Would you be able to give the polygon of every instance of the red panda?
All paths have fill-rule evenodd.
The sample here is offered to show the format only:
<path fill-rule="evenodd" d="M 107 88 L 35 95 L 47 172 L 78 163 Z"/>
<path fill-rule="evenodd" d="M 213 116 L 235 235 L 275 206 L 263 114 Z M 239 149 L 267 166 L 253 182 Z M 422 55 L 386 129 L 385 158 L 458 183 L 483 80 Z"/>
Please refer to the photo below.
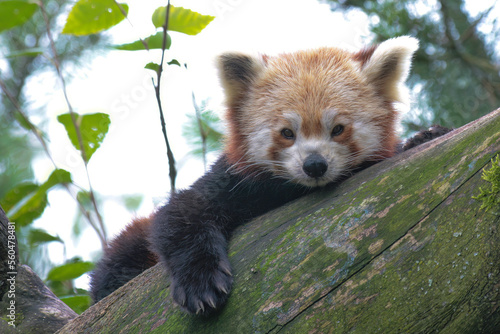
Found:
<path fill-rule="evenodd" d="M 418 47 L 418 41 L 411 37 L 398 37 L 354 53 L 335 48 L 323 48 L 280 55 L 275 57 L 261 56 L 257 57 L 236 53 L 223 54 L 217 59 L 222 85 L 225 91 L 229 129 L 223 154 L 205 175 L 188 188 L 172 195 L 169 201 L 148 219 L 137 220 L 130 225 L 112 242 L 91 276 L 91 294 L 95 302 L 104 297 L 159 259 L 170 273 L 172 281 L 171 292 L 176 303 L 191 313 L 209 314 L 225 304 L 233 282 L 226 247 L 232 231 L 238 226 L 263 213 L 308 193 L 318 187 L 334 184 L 351 173 L 367 165 L 394 156 L 400 142 L 396 133 L 397 119 L 396 102 L 407 102 L 408 94 L 403 86 L 409 72 L 412 55 Z"/>

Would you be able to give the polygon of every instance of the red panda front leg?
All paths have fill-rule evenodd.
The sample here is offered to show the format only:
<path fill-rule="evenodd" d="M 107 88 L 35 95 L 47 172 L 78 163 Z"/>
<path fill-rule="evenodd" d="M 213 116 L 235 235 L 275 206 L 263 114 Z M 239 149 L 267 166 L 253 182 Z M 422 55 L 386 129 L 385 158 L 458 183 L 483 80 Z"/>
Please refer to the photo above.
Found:
<path fill-rule="evenodd" d="M 211 169 L 188 189 L 173 194 L 168 203 L 158 210 L 154 217 L 150 237 L 151 245 L 170 274 L 172 282 L 171 290 L 174 301 L 190 313 L 211 314 L 226 303 L 233 281 L 227 251 L 228 240 L 234 228 L 265 212 L 282 205 L 307 193 L 310 189 L 291 183 L 284 179 L 273 178 L 267 174 L 260 179 L 229 172 L 230 167 L 224 155 L 211 167 Z"/>
<path fill-rule="evenodd" d="M 159 256 L 161 261 L 169 272 L 171 279 L 171 291 L 174 301 L 189 313 L 208 314 L 223 306 L 227 300 L 233 281 L 227 251 L 227 245 L 230 233 L 237 224 L 247 220 L 244 213 L 238 211 L 248 203 L 240 203 L 238 199 L 231 199 L 232 190 L 242 180 L 228 173 L 229 166 L 223 156 L 208 172 L 194 183 L 189 189 L 181 191 L 172 195 L 168 203 L 157 211 L 154 218 L 150 235 L 150 239 L 153 249 Z"/>
<path fill-rule="evenodd" d="M 227 233 L 221 220 L 201 220 L 189 222 L 178 216 L 173 216 L 175 210 L 168 207 L 157 216 L 155 223 L 157 232 L 162 229 L 154 238 L 159 242 L 155 244 L 163 262 L 166 266 L 171 276 L 171 290 L 172 296 L 176 303 L 189 312 L 199 314 L 208 314 L 224 305 L 227 300 L 233 281 L 227 251 Z M 179 203 L 180 197 L 175 202 Z M 189 192 L 185 193 L 189 198 Z"/>

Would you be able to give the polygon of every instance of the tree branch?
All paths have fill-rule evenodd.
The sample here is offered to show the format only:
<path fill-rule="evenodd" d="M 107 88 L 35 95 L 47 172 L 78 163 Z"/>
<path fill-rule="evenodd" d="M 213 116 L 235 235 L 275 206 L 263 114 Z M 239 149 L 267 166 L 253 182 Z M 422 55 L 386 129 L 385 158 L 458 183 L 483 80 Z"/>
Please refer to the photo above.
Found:
<path fill-rule="evenodd" d="M 172 302 L 171 280 L 161 264 L 146 271 L 95 305 L 63 328 L 57 333 L 112 332 L 143 332 L 152 330 L 171 333 L 309 333 L 372 333 L 375 327 L 381 333 L 397 332 L 410 334 L 438 332 L 457 333 L 499 333 L 500 314 L 497 310 L 500 279 L 500 235 L 498 231 L 500 216 L 480 209 L 482 202 L 473 198 L 485 184 L 480 172 L 500 150 L 500 109 L 480 119 L 435 140 L 419 146 L 364 170 L 332 189 L 323 189 L 257 218 L 235 231 L 228 246 L 236 283 L 227 304 L 220 312 L 208 317 L 188 315 Z"/>

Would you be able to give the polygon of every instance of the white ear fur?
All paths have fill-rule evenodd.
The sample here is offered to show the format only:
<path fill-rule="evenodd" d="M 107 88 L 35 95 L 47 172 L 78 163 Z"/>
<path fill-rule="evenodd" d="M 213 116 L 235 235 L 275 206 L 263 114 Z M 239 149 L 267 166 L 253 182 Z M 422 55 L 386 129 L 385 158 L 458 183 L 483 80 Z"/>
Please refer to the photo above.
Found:
<path fill-rule="evenodd" d="M 225 92 L 227 103 L 229 107 L 235 107 L 239 105 L 243 97 L 255 80 L 265 69 L 265 58 L 248 55 L 240 53 L 224 53 L 217 58 L 217 65 L 221 82 Z"/>
<path fill-rule="evenodd" d="M 368 81 L 374 85 L 379 92 L 391 101 L 397 101 L 407 104 L 409 99 L 408 92 L 405 86 L 403 85 L 407 78 L 410 70 L 412 57 L 414 53 L 418 48 L 419 43 L 417 39 L 409 36 L 402 36 L 385 41 L 378 45 L 369 59 L 363 65 L 361 71 Z"/>

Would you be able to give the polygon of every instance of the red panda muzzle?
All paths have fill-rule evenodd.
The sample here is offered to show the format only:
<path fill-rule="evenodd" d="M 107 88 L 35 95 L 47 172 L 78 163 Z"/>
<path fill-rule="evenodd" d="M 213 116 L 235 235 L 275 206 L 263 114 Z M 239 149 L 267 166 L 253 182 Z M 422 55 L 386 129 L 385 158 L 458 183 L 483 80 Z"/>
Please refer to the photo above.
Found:
<path fill-rule="evenodd" d="M 308 156 L 305 160 L 303 164 L 303 170 L 309 177 L 318 178 L 323 176 L 326 172 L 328 168 L 328 164 L 324 157 L 319 154 L 315 153 Z"/>

